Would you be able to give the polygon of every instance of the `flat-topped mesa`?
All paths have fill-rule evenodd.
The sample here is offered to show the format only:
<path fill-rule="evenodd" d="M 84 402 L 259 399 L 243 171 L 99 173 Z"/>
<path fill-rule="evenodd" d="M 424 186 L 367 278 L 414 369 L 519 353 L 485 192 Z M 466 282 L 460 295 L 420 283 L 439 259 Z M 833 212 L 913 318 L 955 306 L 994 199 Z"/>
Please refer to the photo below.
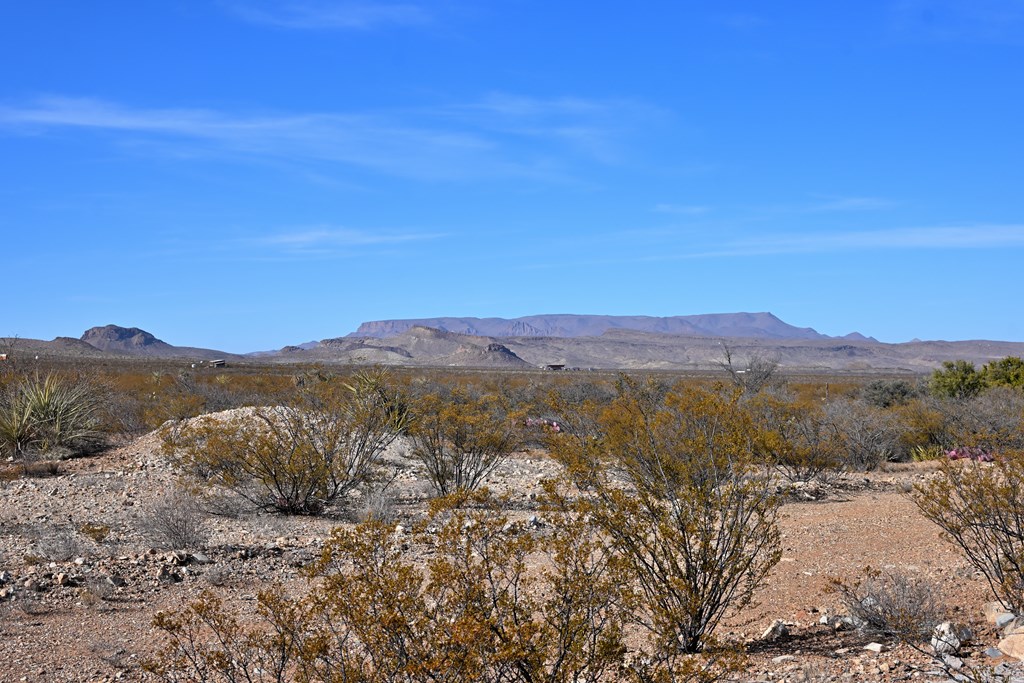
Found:
<path fill-rule="evenodd" d="M 801 328 L 790 325 L 768 312 L 709 314 L 670 317 L 557 314 L 534 315 L 511 319 L 498 318 L 448 317 L 370 321 L 361 324 L 351 337 L 380 338 L 398 336 L 415 327 L 426 327 L 453 333 L 492 337 L 555 337 L 560 338 L 597 337 L 610 330 L 618 329 L 688 336 L 782 339 L 832 339 L 809 328 Z"/>

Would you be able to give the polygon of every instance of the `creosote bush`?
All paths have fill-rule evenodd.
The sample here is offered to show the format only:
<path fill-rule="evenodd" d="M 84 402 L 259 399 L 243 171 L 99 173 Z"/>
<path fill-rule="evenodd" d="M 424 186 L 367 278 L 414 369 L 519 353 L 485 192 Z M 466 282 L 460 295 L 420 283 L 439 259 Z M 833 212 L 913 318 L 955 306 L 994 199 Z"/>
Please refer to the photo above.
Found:
<path fill-rule="evenodd" d="M 169 681 L 409 681 L 463 681 L 585 683 L 627 679 L 645 682 L 716 680 L 735 662 L 726 658 L 677 657 L 669 669 L 656 651 L 630 652 L 625 645 L 636 597 L 629 586 L 628 565 L 605 544 L 597 530 L 578 514 L 553 508 L 547 513 L 551 528 L 540 534 L 505 514 L 497 502 L 482 495 L 445 499 L 435 506 L 430 524 L 412 539 L 432 549 L 425 569 L 412 564 L 402 546 L 410 541 L 374 519 L 352 530 L 336 529 L 309 573 L 315 580 L 307 597 L 292 599 L 276 589 L 258 595 L 258 624 L 244 626 L 209 593 L 178 614 L 158 614 L 154 624 L 168 636 L 165 648 L 145 668 Z"/>
<path fill-rule="evenodd" d="M 777 522 L 779 500 L 774 496 L 766 474 L 756 466 L 754 448 L 759 432 L 740 402 L 740 394 L 693 387 L 666 388 L 623 378 L 616 399 L 600 418 L 600 435 L 585 442 L 570 436 L 558 437 L 564 460 L 597 463 L 569 470 L 587 474 L 579 504 L 629 566 L 640 597 L 641 623 L 657 645 L 654 658 L 670 670 L 680 656 L 712 648 L 712 632 L 728 609 L 745 606 L 780 558 L 780 538 Z"/>
<path fill-rule="evenodd" d="M 1006 454 L 993 463 L 980 463 L 969 460 L 943 461 L 941 465 L 941 477 L 916 485 L 913 498 L 922 514 L 941 528 L 948 539 L 962 550 L 970 563 L 984 575 L 994 596 L 1018 615 L 1024 612 L 1024 453 Z"/>
<path fill-rule="evenodd" d="M 525 412 L 511 410 L 504 401 L 494 395 L 475 396 L 462 388 L 456 387 L 443 392 L 431 393 L 418 399 L 409 432 L 412 443 L 412 455 L 424 465 L 427 476 L 436 494 L 442 496 L 476 489 L 491 472 L 522 443 L 521 424 L 525 419 Z"/>
<path fill-rule="evenodd" d="M 755 449 L 766 463 L 790 482 L 811 482 L 843 468 L 840 434 L 821 406 L 817 404 L 798 401 L 777 392 L 762 392 L 748 401 L 747 406 L 760 431 L 757 437 Z"/>
<path fill-rule="evenodd" d="M 389 386 L 383 370 L 358 374 L 351 383 L 329 381 L 306 387 L 291 405 L 269 408 L 252 408 L 248 414 L 223 419 L 208 415 L 167 430 L 164 446 L 184 471 L 196 474 L 204 486 L 229 488 L 259 508 L 291 514 L 318 514 L 352 489 L 370 482 L 378 475 L 380 456 L 408 425 L 407 406 Z"/>

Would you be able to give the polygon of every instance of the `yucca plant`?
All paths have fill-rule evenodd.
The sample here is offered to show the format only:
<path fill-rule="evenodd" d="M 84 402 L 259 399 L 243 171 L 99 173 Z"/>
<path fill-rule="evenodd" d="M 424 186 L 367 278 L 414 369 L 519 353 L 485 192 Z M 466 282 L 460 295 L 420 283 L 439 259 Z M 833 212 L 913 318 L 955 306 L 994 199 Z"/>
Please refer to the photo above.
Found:
<path fill-rule="evenodd" d="M 6 456 L 18 458 L 31 448 L 37 437 L 37 431 L 34 417 L 29 406 L 21 397 L 20 392 L 13 390 L 0 402 L 0 453 Z"/>
<path fill-rule="evenodd" d="M 98 430 L 100 402 L 98 396 L 87 383 L 71 380 L 52 373 L 42 377 L 36 375 L 24 379 L 14 386 L 0 406 L 0 449 L 17 458 L 31 451 L 47 452 L 57 449 L 67 449 L 73 452 L 80 452 L 94 445 L 100 436 Z"/>

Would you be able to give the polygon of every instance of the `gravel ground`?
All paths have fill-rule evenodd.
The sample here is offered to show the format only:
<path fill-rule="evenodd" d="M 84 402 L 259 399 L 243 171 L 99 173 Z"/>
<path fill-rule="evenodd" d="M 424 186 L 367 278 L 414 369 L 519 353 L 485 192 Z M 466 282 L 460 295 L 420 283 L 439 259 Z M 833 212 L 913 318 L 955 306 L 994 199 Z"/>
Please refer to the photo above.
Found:
<path fill-rule="evenodd" d="M 0 681 L 87 681 L 146 680 L 137 666 L 161 641 L 151 622 L 157 610 L 178 608 L 205 589 L 213 589 L 235 604 L 252 604 L 258 589 L 278 580 L 299 591 L 305 583 L 298 568 L 317 554 L 332 526 L 349 523 L 363 503 L 352 500 L 353 513 L 317 518 L 286 518 L 263 514 L 211 517 L 208 546 L 198 558 L 160 548 L 147 528 L 151 507 L 172 498 L 179 482 L 159 449 L 160 439 L 154 433 L 100 455 L 64 462 L 59 476 L 0 482 Z M 839 601 L 828 589 L 830 578 L 855 579 L 868 567 L 900 571 L 932 581 L 950 619 L 970 625 L 975 637 L 960 655 L 966 666 L 1017 667 L 1016 659 L 988 657 L 983 651 L 999 642 L 999 633 L 983 620 L 982 607 L 989 598 L 985 582 L 940 535 L 938 529 L 922 518 L 905 492 L 913 482 L 932 473 L 926 465 L 844 479 L 830 488 L 799 492 L 782 512 L 783 556 L 754 604 L 728 616 L 719 631 L 746 642 L 750 657 L 748 669 L 737 681 L 943 681 L 928 656 L 883 640 L 880 654 L 863 648 L 872 641 L 854 631 L 835 631 L 820 620 L 843 612 Z M 557 473 L 558 467 L 541 453 L 517 454 L 494 473 L 487 484 L 500 492 L 508 492 L 523 514 L 529 514 L 542 480 Z M 400 522 L 421 517 L 427 487 L 423 475 L 398 444 L 387 457 L 397 472 L 394 504 Z M 760 636 L 776 619 L 785 623 L 788 634 L 772 640 Z"/>

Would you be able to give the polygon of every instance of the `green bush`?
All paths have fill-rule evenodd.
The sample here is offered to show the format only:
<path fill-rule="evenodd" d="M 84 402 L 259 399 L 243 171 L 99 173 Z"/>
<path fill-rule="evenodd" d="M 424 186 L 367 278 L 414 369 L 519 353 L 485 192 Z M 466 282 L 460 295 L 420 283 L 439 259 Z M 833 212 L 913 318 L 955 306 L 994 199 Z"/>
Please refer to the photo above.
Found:
<path fill-rule="evenodd" d="M 944 398 L 963 399 L 974 397 L 985 389 L 985 380 L 983 374 L 978 372 L 973 363 L 963 360 L 943 362 L 943 368 L 934 371 L 929 381 L 929 389 L 933 395 Z"/>

